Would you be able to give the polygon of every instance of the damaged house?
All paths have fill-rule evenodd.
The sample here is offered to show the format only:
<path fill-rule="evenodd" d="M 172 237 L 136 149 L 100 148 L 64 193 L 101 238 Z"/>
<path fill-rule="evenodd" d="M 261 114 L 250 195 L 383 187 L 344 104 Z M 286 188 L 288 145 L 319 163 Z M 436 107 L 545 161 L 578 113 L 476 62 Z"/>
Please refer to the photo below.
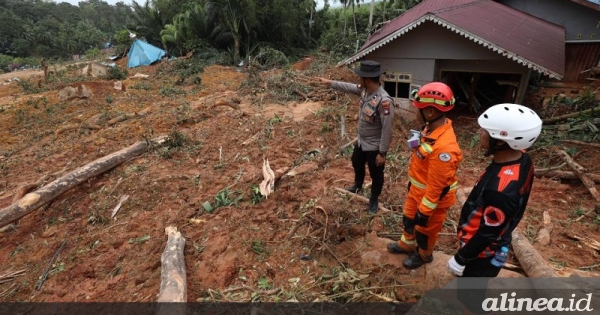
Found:
<path fill-rule="evenodd" d="M 503 102 L 522 103 L 530 79 L 534 76 L 561 81 L 565 76 L 566 53 L 565 42 L 570 33 L 566 29 L 569 19 L 584 18 L 588 23 L 599 17 L 595 8 L 576 3 L 586 0 L 555 0 L 551 1 L 537 0 L 502 1 L 482 0 L 425 0 L 416 6 L 374 31 L 357 53 L 342 61 L 339 65 L 348 65 L 366 59 L 378 61 L 386 72 L 382 77 L 386 91 L 393 96 L 407 118 L 414 117 L 414 111 L 410 103 L 410 91 L 430 81 L 442 81 L 451 86 L 461 107 L 468 106 L 470 111 L 479 111 L 492 104 Z M 555 4 L 540 6 L 546 9 L 535 9 L 542 2 Z M 545 15 L 564 18 L 545 19 Z M 585 18 L 581 14 L 580 8 L 586 13 Z M 592 55 L 587 62 L 594 62 Z M 562 2 L 567 6 L 555 5 Z M 596 53 L 595 63 L 600 54 Z"/>

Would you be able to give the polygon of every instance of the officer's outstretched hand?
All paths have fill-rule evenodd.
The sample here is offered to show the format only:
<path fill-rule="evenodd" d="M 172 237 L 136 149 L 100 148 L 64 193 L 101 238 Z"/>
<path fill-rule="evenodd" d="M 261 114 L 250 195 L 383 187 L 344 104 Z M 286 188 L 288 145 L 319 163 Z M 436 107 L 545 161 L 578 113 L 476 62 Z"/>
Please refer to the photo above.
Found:
<path fill-rule="evenodd" d="M 429 221 L 429 216 L 423 214 L 419 211 L 418 210 L 414 218 L 414 224 L 420 226 L 427 227 L 428 219 Z"/>
<path fill-rule="evenodd" d="M 386 161 L 386 158 L 380 154 L 378 154 L 376 158 L 376 165 L 379 166 L 384 166 Z"/>
<path fill-rule="evenodd" d="M 323 85 L 331 85 L 332 81 L 332 80 L 326 78 L 320 77 L 315 77 L 314 79 L 319 83 Z"/>

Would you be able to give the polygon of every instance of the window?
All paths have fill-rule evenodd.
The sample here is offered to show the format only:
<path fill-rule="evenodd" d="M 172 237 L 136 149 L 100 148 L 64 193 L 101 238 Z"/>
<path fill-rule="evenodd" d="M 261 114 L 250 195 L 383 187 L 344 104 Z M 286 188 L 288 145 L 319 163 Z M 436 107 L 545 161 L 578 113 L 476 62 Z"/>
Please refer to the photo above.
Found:
<path fill-rule="evenodd" d="M 410 96 L 410 92 L 412 77 L 413 76 L 409 73 L 392 72 L 383 74 L 384 88 L 392 98 L 401 98 L 408 99 Z"/>

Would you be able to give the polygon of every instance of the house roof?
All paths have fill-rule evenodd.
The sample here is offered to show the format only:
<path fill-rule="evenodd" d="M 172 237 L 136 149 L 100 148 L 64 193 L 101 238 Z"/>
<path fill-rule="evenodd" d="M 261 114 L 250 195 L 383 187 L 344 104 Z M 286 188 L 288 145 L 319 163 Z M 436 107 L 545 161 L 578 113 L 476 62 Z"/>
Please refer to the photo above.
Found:
<path fill-rule="evenodd" d="M 600 0 L 571 0 L 571 1 L 582 5 L 595 10 L 598 11 L 600 11 Z"/>
<path fill-rule="evenodd" d="M 496 52 L 508 58 L 553 78 L 561 79 L 564 74 L 564 47 L 565 31 L 563 27 L 540 19 L 517 10 L 490 0 L 426 0 L 391 21 L 370 36 L 367 41 L 356 54 L 339 63 L 349 64 L 359 60 L 375 50 L 380 48 L 425 22 L 430 21 L 453 31 L 472 41 Z"/>

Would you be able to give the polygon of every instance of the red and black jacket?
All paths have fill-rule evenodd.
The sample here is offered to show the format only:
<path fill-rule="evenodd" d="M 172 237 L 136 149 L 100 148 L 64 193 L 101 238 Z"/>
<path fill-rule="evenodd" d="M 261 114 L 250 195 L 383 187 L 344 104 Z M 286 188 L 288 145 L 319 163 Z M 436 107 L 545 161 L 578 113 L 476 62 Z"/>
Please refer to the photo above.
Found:
<path fill-rule="evenodd" d="M 493 162 L 488 166 L 475 185 L 461 211 L 458 227 L 458 237 L 461 243 L 461 248 L 455 256 L 456 261 L 462 265 L 466 265 L 469 261 L 479 258 L 490 258 L 501 246 L 508 246 L 511 241 L 511 234 L 520 221 L 525 211 L 529 198 L 534 176 L 534 168 L 531 158 L 524 152 L 522 157 L 515 161 L 503 163 L 497 163 Z"/>

